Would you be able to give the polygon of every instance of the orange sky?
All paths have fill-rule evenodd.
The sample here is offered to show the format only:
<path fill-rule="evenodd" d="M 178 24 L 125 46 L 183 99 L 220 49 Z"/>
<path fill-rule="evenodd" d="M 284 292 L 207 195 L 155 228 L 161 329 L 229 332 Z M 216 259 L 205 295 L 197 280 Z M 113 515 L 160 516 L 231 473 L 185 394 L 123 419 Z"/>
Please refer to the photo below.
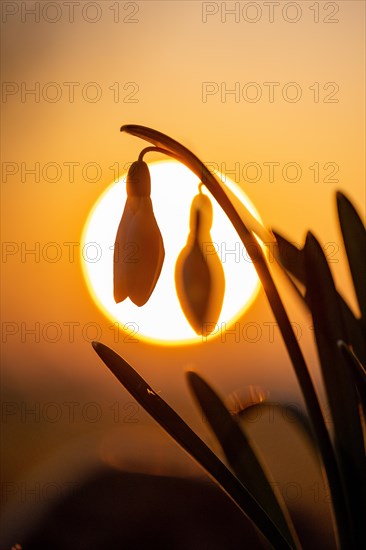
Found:
<path fill-rule="evenodd" d="M 364 2 L 353 1 L 319 2 L 319 15 L 310 9 L 311 2 L 298 2 L 302 12 L 283 11 L 283 1 L 271 24 L 264 2 L 256 2 L 263 14 L 243 11 L 246 2 L 240 2 L 241 12 L 230 16 L 222 10 L 236 3 L 173 1 L 97 2 L 100 12 L 76 10 L 73 23 L 63 6 L 59 22 L 49 22 L 59 16 L 51 10 L 39 14 L 39 20 L 8 7 L 2 33 L 3 96 L 2 139 L 2 237 L 8 254 L 3 257 L 2 318 L 3 324 L 3 388 L 5 400 L 12 396 L 21 399 L 67 400 L 70 395 L 85 395 L 109 404 L 120 391 L 89 345 L 83 329 L 91 323 L 100 327 L 103 341 L 119 350 L 173 404 L 175 399 L 181 411 L 191 414 L 182 372 L 193 365 L 226 393 L 249 384 L 264 386 L 275 397 L 290 395 L 299 398 L 296 383 L 277 329 L 270 333 L 273 318 L 262 292 L 240 323 L 258 323 L 262 337 L 254 344 L 243 338 L 187 348 L 167 349 L 141 344 L 115 343 L 109 322 L 93 303 L 84 283 L 78 255 L 70 257 L 70 243 L 78 243 L 91 207 L 119 169 L 133 161 L 144 143 L 118 132 L 121 124 L 132 123 L 155 127 L 189 146 L 203 161 L 217 164 L 224 172 L 236 167 L 235 177 L 260 212 L 264 222 L 300 243 L 309 227 L 334 253 L 332 266 L 339 286 L 353 300 L 335 215 L 335 190 L 342 189 L 365 214 Z M 293 301 L 289 318 L 300 325 L 306 354 L 314 360 L 309 320 Z M 41 332 L 53 322 L 62 330 L 58 342 Z M 47 260 L 47 244 L 56 242 L 61 258 L 54 262 Z M 25 331 L 39 323 L 40 342 Z M 248 163 L 260 167 L 258 182 Z M 273 178 L 270 182 L 269 163 L 276 163 Z M 29 172 L 38 162 L 39 177 Z M 69 337 L 71 326 L 75 326 L 74 341 Z M 120 13 L 113 12 L 112 5 L 120 4 Z M 25 254 L 32 247 L 37 254 Z"/>

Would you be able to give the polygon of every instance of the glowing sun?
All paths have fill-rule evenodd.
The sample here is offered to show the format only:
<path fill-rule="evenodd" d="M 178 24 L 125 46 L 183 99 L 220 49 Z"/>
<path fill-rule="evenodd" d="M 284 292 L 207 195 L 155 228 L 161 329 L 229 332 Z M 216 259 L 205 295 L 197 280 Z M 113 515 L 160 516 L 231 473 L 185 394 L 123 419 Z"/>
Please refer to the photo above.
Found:
<path fill-rule="evenodd" d="M 219 336 L 239 318 L 254 300 L 259 290 L 259 279 L 252 263 L 234 228 L 221 208 L 204 186 L 201 192 L 209 194 L 213 207 L 213 223 L 211 231 L 212 240 L 223 265 L 226 284 L 225 295 L 221 313 L 216 327 L 209 337 L 198 336 L 187 321 L 180 306 L 175 287 L 174 276 L 175 263 L 187 240 L 189 229 L 190 208 L 193 198 L 198 192 L 199 179 L 185 166 L 172 160 L 149 163 L 151 178 L 151 195 L 155 216 L 164 240 L 165 258 L 160 278 L 149 300 L 144 306 L 139 308 L 128 299 L 116 305 L 113 296 L 113 248 L 118 226 L 126 200 L 125 175 L 108 187 L 95 204 L 84 226 L 81 245 L 81 260 L 87 284 L 95 302 L 105 315 L 123 331 L 130 333 L 131 337 L 157 344 L 179 344 L 196 343 Z M 225 184 L 259 221 L 259 215 L 239 186 L 228 178 L 217 174 Z"/>

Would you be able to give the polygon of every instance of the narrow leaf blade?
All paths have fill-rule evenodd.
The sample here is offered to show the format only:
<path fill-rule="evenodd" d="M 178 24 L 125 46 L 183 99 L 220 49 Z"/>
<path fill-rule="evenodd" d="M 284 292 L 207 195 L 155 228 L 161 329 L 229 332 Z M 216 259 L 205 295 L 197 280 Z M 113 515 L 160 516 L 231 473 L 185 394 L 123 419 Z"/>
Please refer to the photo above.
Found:
<path fill-rule="evenodd" d="M 188 372 L 187 376 L 190 387 L 218 440 L 232 469 L 238 478 L 273 520 L 290 545 L 296 545 L 295 540 L 298 543 L 295 531 L 282 499 L 279 494 L 275 494 L 246 434 L 242 430 L 235 419 L 226 408 L 223 402 L 208 384 L 196 372 Z"/>
<path fill-rule="evenodd" d="M 275 247 L 275 253 L 276 257 L 280 262 L 282 266 L 294 276 L 303 284 L 305 284 L 305 272 L 303 262 L 303 255 L 302 250 L 298 248 L 295 244 L 289 241 L 277 232 L 273 231 L 275 237 L 277 242 L 277 247 Z"/>
<path fill-rule="evenodd" d="M 120 382 L 131 394 L 136 400 L 186 452 L 198 462 L 251 521 L 273 547 L 289 548 L 290 547 L 275 525 L 262 508 L 252 496 L 209 448 L 182 419 L 146 382 L 124 359 L 107 346 L 99 342 L 93 342 L 93 346 L 96 352 L 103 361 Z"/>
<path fill-rule="evenodd" d="M 304 262 L 304 250 L 299 248 L 277 232 L 273 232 L 276 238 L 278 245 L 276 252 L 277 258 L 284 269 L 289 271 L 294 277 L 304 285 L 306 285 L 306 276 Z M 346 334 L 346 341 L 355 348 L 356 355 L 360 358 L 363 363 L 366 363 L 366 343 L 364 335 L 364 327 L 361 320 L 357 319 L 342 296 L 336 291 L 338 296 L 339 304 Z M 308 304 L 308 297 L 305 293 L 305 300 Z"/>
<path fill-rule="evenodd" d="M 359 395 L 362 407 L 363 407 L 364 413 L 366 413 L 366 369 L 353 352 L 342 340 L 338 340 L 337 344 L 339 348 L 342 352 L 345 358 L 354 377 L 354 379 Z"/>
<path fill-rule="evenodd" d="M 366 323 L 366 230 L 359 216 L 354 207 L 347 197 L 338 191 L 337 198 L 338 214 L 343 238 L 352 277 L 363 321 Z"/>
<path fill-rule="evenodd" d="M 321 246 L 310 232 L 306 240 L 304 251 L 307 293 L 312 316 L 324 383 L 334 424 L 335 444 L 343 479 L 343 487 L 346 492 L 349 511 L 348 521 L 352 518 L 356 526 L 355 533 L 359 532 L 363 522 L 360 512 L 365 503 L 361 488 L 365 486 L 363 436 L 358 406 L 358 398 L 352 375 L 337 346 L 338 339 L 345 340 L 345 333 L 340 312 L 339 303 L 332 276 Z"/>

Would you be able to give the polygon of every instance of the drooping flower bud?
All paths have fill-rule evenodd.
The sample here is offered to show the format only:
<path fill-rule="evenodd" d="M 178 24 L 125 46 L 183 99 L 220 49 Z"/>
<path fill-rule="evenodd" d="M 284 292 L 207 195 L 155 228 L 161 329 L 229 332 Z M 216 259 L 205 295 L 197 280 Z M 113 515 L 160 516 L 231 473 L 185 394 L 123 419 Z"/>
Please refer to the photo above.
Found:
<path fill-rule="evenodd" d="M 175 279 L 177 294 L 183 311 L 190 324 L 197 334 L 208 335 L 214 330 L 222 308 L 225 289 L 225 281 L 223 268 L 211 238 L 210 232 L 213 216 L 212 206 L 208 196 L 201 193 L 195 196 L 191 206 L 190 221 L 190 232 L 185 246 L 177 259 L 175 270 Z"/>
<path fill-rule="evenodd" d="M 117 231 L 114 252 L 114 299 L 118 303 L 129 297 L 137 306 L 142 306 L 147 302 L 155 287 L 161 271 L 165 255 L 162 237 L 154 215 L 150 194 L 151 188 L 150 173 L 147 165 L 144 161 L 140 160 L 133 163 L 128 171 L 126 184 L 127 192 L 127 199 L 121 221 Z"/>

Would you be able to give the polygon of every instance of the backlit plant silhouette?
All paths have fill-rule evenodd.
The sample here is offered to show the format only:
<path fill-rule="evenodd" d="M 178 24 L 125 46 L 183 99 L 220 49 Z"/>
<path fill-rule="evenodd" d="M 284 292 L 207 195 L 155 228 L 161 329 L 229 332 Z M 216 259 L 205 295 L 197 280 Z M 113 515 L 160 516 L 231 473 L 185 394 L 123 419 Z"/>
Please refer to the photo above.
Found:
<path fill-rule="evenodd" d="M 224 210 L 235 228 L 254 264 L 279 327 L 305 401 L 315 445 L 319 452 L 330 491 L 337 542 L 340 548 L 362 548 L 365 540 L 365 465 L 364 438 L 366 340 L 366 232 L 361 220 L 349 200 L 342 193 L 337 193 L 338 215 L 361 316 L 357 318 L 336 289 L 326 258 L 316 238 L 309 232 L 302 250 L 278 234 L 268 231 L 248 213 L 242 216 L 238 205 L 222 184 L 193 153 L 171 138 L 150 128 L 128 124 L 120 129 L 148 141 L 154 145 L 143 150 L 138 161 L 131 166 L 127 181 L 128 198 L 116 238 L 116 255 L 120 246 L 129 241 L 137 242 L 145 255 L 137 266 L 123 266 L 115 256 L 114 291 L 116 302 L 129 297 L 138 305 L 143 305 L 152 293 L 161 270 L 164 254 L 162 239 L 152 211 L 147 164 L 141 158 L 149 151 L 162 152 L 184 164 L 194 172 Z M 138 374 L 124 359 L 102 343 L 93 342 L 94 349 L 118 379 L 155 420 L 201 465 L 253 523 L 264 538 L 275 548 L 297 548 L 302 547 L 293 524 L 280 495 L 272 488 L 249 436 L 213 390 L 196 372 L 187 373 L 189 386 L 205 414 L 225 454 L 229 468 L 215 455 L 175 412 Z M 214 322 L 220 311 L 225 284 L 217 257 L 210 266 L 202 255 L 200 244 L 200 231 L 210 231 L 209 199 L 198 194 L 193 201 L 188 241 L 176 263 L 176 286 L 183 311 L 194 329 L 200 334 L 205 323 Z M 333 422 L 334 434 L 330 434 L 306 363 L 267 263 L 266 257 L 254 234 L 265 243 L 274 245 L 275 257 L 311 311 L 322 374 Z"/>
<path fill-rule="evenodd" d="M 139 307 L 147 302 L 154 289 L 160 275 L 165 255 L 163 239 L 154 216 L 152 204 L 150 197 L 151 183 L 148 165 L 142 160 L 145 153 L 155 149 L 147 148 L 141 152 L 139 159 L 132 164 L 128 172 L 126 181 L 127 199 L 120 224 L 118 228 L 114 249 L 114 296 L 117 304 L 128 297 Z M 209 197 L 201 192 L 193 198 L 190 216 L 190 229 L 186 245 L 177 259 L 175 274 L 177 293 L 183 312 L 196 333 L 206 336 L 211 333 L 219 317 L 223 302 L 225 286 L 224 271 L 216 251 L 212 245 L 210 252 L 204 256 L 202 252 L 203 243 L 207 247 L 211 242 L 210 230 L 213 217 L 212 206 Z M 132 261 L 126 261 L 122 253 L 132 242 L 135 246 L 136 254 Z"/>

